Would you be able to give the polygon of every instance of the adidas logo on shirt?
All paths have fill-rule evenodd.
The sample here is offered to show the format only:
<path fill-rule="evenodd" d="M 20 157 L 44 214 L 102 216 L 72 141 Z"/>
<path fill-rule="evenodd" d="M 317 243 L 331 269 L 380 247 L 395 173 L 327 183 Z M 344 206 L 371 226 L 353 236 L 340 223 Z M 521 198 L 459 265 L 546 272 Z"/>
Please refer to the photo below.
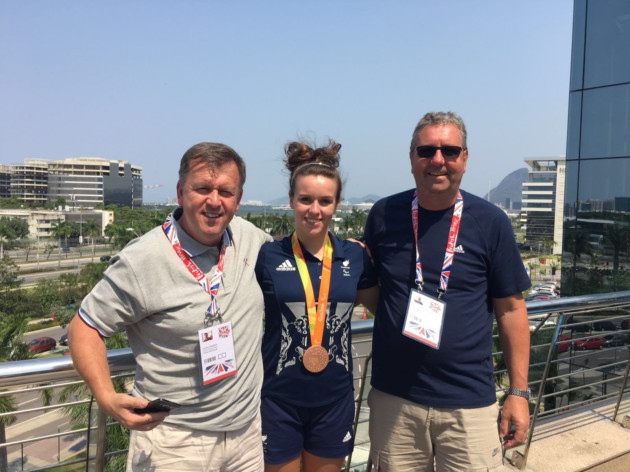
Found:
<path fill-rule="evenodd" d="M 350 432 L 348 431 L 342 441 L 343 443 L 350 441 L 352 438 L 352 436 Z"/>
<path fill-rule="evenodd" d="M 279 265 L 276 269 L 276 271 L 296 271 L 296 268 L 294 267 L 289 259 L 286 259 L 284 262 Z"/>
<path fill-rule="evenodd" d="M 465 252 L 461 244 L 457 246 L 454 250 L 454 252 L 459 253 L 463 253 L 461 254 L 465 253 Z"/>

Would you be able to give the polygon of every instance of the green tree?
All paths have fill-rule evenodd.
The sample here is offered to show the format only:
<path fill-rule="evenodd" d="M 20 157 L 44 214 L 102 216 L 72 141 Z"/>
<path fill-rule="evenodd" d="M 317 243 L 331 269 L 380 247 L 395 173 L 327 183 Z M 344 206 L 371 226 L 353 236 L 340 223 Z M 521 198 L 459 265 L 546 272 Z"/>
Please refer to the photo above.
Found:
<path fill-rule="evenodd" d="M 11 197 L 7 198 L 0 198 L 0 208 L 5 209 L 18 209 L 22 207 L 23 205 L 17 197 Z"/>
<path fill-rule="evenodd" d="M 169 211 L 168 209 L 146 208 L 142 208 L 119 207 L 114 210 L 114 220 L 116 225 L 125 228 L 130 228 L 139 235 L 146 233 L 155 227 L 162 225 Z"/>
<path fill-rule="evenodd" d="M 363 235 L 365 225 L 367 218 L 367 212 L 360 210 L 353 209 L 350 215 L 349 224 L 349 228 L 348 233 L 346 237 L 357 237 Z"/>
<path fill-rule="evenodd" d="M 31 356 L 26 345 L 23 341 L 23 335 L 26 330 L 28 318 L 24 316 L 0 312 L 0 362 L 14 361 L 26 359 Z M 10 395 L 0 395 L 0 413 L 10 413 L 17 410 L 18 407 L 16 399 Z M 0 417 L 0 443 L 6 443 L 6 427 L 12 424 L 17 418 L 13 415 Z M 0 472 L 8 472 L 8 461 L 6 447 L 0 448 Z"/>
<path fill-rule="evenodd" d="M 109 264 L 105 262 L 99 262 L 95 263 L 91 263 L 87 264 L 85 268 L 81 272 L 81 281 L 84 286 L 85 295 L 90 292 L 95 285 L 102 279 L 103 275 Z"/>
<path fill-rule="evenodd" d="M 22 360 L 31 357 L 31 355 L 26 344 L 23 340 L 23 336 L 27 329 L 29 318 L 23 314 L 17 314 L 6 312 L 0 312 L 0 347 L 0 362 Z"/>
<path fill-rule="evenodd" d="M 293 219 L 291 215 L 287 213 L 283 213 L 282 215 L 278 214 L 273 215 L 272 219 L 271 228 L 270 234 L 274 236 L 287 236 L 293 232 L 294 227 L 294 223 Z"/>
<path fill-rule="evenodd" d="M 93 244 L 96 237 L 100 235 L 100 224 L 93 218 L 83 222 L 83 235 L 90 239 L 91 244 Z"/>
<path fill-rule="evenodd" d="M 267 221 L 268 217 L 265 213 L 261 214 L 254 214 L 248 213 L 244 218 L 258 228 L 264 230 L 262 231 L 267 231 Z"/>
<path fill-rule="evenodd" d="M 63 403 L 80 398 L 89 398 L 91 403 L 71 406 L 63 408 L 64 413 L 69 419 L 72 424 L 81 427 L 87 427 L 90 422 L 90 417 L 94 404 L 94 400 L 89 389 L 85 383 L 68 386 L 62 390 L 59 396 L 59 403 Z M 105 453 L 112 451 L 128 450 L 129 442 L 129 430 L 118 424 L 107 427 L 105 442 Z M 106 454 L 106 461 L 105 470 L 113 472 L 125 472 L 126 455 L 122 454 L 109 457 Z M 124 332 L 119 332 L 104 341 L 108 350 L 115 349 L 119 349 L 128 347 L 127 337 Z M 112 380 L 116 392 L 123 393 L 127 392 L 127 385 L 128 379 L 119 377 Z"/>
<path fill-rule="evenodd" d="M 90 239 L 92 250 L 92 261 L 95 253 L 95 247 L 94 242 L 96 236 L 100 236 L 100 226 L 95 219 L 90 219 L 83 223 L 83 234 Z"/>
<path fill-rule="evenodd" d="M 18 409 L 18 405 L 14 396 L 1 394 L 0 399 L 0 413 L 4 414 L 13 412 Z M 0 443 L 4 444 L 7 442 L 6 433 L 6 427 L 12 425 L 16 420 L 16 415 L 0 416 Z M 6 447 L 2 447 L 0 450 L 0 472 L 9 472 L 8 463 L 8 453 Z"/>
<path fill-rule="evenodd" d="M 29 233 L 28 223 L 19 218 L 0 217 L 0 259 L 4 258 L 4 241 L 6 240 L 10 242 L 27 237 Z"/>
<path fill-rule="evenodd" d="M 68 246 L 68 238 L 72 236 L 76 231 L 74 227 L 70 222 L 58 220 L 57 222 L 52 224 L 52 233 L 55 237 L 59 239 L 59 244 L 61 247 L 61 238 L 64 238 L 64 246 Z"/>
<path fill-rule="evenodd" d="M 0 298 L 2 302 L 0 305 L 0 312 L 11 313 L 15 311 L 22 296 L 21 290 L 22 280 L 18 278 L 19 268 L 16 263 L 7 256 L 0 260 Z"/>
<path fill-rule="evenodd" d="M 105 234 L 109 241 L 112 246 L 117 249 L 121 249 L 129 242 L 136 237 L 135 230 L 131 227 L 130 227 L 116 223 L 108 224 L 105 230 Z"/>
<path fill-rule="evenodd" d="M 606 229 L 606 236 L 605 240 L 612 245 L 613 251 L 613 271 L 618 271 L 620 263 L 620 253 L 630 249 L 630 229 L 626 226 L 622 226 L 619 224 L 608 225 Z"/>
<path fill-rule="evenodd" d="M 572 254 L 574 264 L 576 264 L 583 254 L 592 255 L 593 253 L 589 240 L 589 236 L 587 232 L 583 230 L 572 229 L 565 233 L 564 244 L 564 249 Z"/>
<path fill-rule="evenodd" d="M 543 250 L 545 254 L 551 254 L 553 253 L 553 249 L 556 243 L 553 239 L 554 238 L 545 238 L 543 242 Z"/>
<path fill-rule="evenodd" d="M 36 298 L 37 312 L 39 316 L 48 316 L 53 310 L 52 306 L 57 306 L 61 304 L 59 296 L 61 290 L 58 282 L 56 281 L 52 283 L 46 280 L 40 280 L 37 284 L 34 293 Z"/>
<path fill-rule="evenodd" d="M 589 241 L 589 235 L 586 231 L 574 228 L 566 228 L 563 243 L 564 250 L 570 253 L 572 257 L 572 263 L 570 268 L 563 267 L 563 294 L 568 295 L 574 295 L 580 293 L 578 275 L 578 259 L 579 261 L 584 253 L 593 257 L 593 249 Z"/>
<path fill-rule="evenodd" d="M 2 300 L 6 301 L 9 297 L 10 292 L 17 289 L 21 286 L 22 282 L 18 277 L 19 267 L 12 259 L 7 256 L 0 260 L 0 295 L 2 295 Z M 3 309 L 7 306 L 4 302 L 0 308 Z"/>
<path fill-rule="evenodd" d="M 62 207 L 63 209 L 67 205 L 67 201 L 65 197 L 60 197 L 62 196 L 58 197 L 57 198 L 54 203 L 54 207 L 57 208 Z"/>

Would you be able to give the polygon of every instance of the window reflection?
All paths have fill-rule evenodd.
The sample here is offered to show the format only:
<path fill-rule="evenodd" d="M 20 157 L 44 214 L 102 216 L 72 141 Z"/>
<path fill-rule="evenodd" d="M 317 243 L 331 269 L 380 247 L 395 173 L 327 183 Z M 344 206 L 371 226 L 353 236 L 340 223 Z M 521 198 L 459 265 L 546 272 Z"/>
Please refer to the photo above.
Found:
<path fill-rule="evenodd" d="M 630 156 L 630 83 L 613 87 L 583 91 L 583 98 L 580 154 L 580 158 L 598 158 Z"/>
<path fill-rule="evenodd" d="M 630 47 L 630 1 L 626 0 L 589 2 L 587 13 L 587 22 L 584 81 L 584 88 L 598 87 L 630 81 L 630 61 L 628 61 L 628 51 Z"/>
<path fill-rule="evenodd" d="M 567 194 L 564 211 L 563 269 L 563 293 L 567 295 L 576 295 L 594 293 L 603 293 L 622 290 L 630 290 L 630 157 L 620 159 L 598 159 L 579 162 L 579 173 L 577 161 L 567 162 Z M 572 196 L 577 189 L 577 199 Z"/>
<path fill-rule="evenodd" d="M 601 207 L 613 211 L 629 211 L 626 209 L 615 207 L 615 200 L 624 197 L 630 197 L 630 157 L 619 159 L 582 160 L 580 165 L 578 199 L 580 202 L 597 201 L 601 202 Z"/>
<path fill-rule="evenodd" d="M 582 114 L 582 91 L 569 93 L 567 133 L 567 145 L 566 158 L 568 162 L 571 159 L 578 159 L 580 155 L 580 126 Z"/>
<path fill-rule="evenodd" d="M 573 12 L 573 25 L 572 48 L 571 62 L 570 83 L 570 90 L 572 91 L 584 88 L 583 87 L 584 49 L 584 44 L 586 17 L 586 0 L 575 0 Z"/>

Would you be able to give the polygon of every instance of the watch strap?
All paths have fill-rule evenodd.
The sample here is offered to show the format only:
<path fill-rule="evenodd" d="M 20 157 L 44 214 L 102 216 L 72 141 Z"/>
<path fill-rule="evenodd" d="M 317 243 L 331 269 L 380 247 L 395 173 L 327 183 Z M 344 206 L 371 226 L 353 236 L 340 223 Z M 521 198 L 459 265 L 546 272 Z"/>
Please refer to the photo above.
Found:
<path fill-rule="evenodd" d="M 519 396 L 524 398 L 528 400 L 530 399 L 531 391 L 530 387 L 525 390 L 509 387 L 507 393 L 509 395 Z"/>

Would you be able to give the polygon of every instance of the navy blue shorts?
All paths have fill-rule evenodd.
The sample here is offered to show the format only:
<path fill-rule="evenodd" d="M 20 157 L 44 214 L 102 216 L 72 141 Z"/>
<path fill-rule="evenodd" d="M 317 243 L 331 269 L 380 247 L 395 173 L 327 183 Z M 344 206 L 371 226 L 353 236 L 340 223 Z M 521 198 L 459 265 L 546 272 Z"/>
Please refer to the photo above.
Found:
<path fill-rule="evenodd" d="M 350 454 L 354 446 L 353 427 L 355 409 L 353 392 L 349 391 L 343 398 L 329 405 L 318 407 L 295 407 L 268 396 L 263 397 L 261 405 L 263 445 L 265 462 L 269 464 L 281 464 L 297 458 L 304 450 L 313 455 L 325 458 L 341 458 Z"/>

